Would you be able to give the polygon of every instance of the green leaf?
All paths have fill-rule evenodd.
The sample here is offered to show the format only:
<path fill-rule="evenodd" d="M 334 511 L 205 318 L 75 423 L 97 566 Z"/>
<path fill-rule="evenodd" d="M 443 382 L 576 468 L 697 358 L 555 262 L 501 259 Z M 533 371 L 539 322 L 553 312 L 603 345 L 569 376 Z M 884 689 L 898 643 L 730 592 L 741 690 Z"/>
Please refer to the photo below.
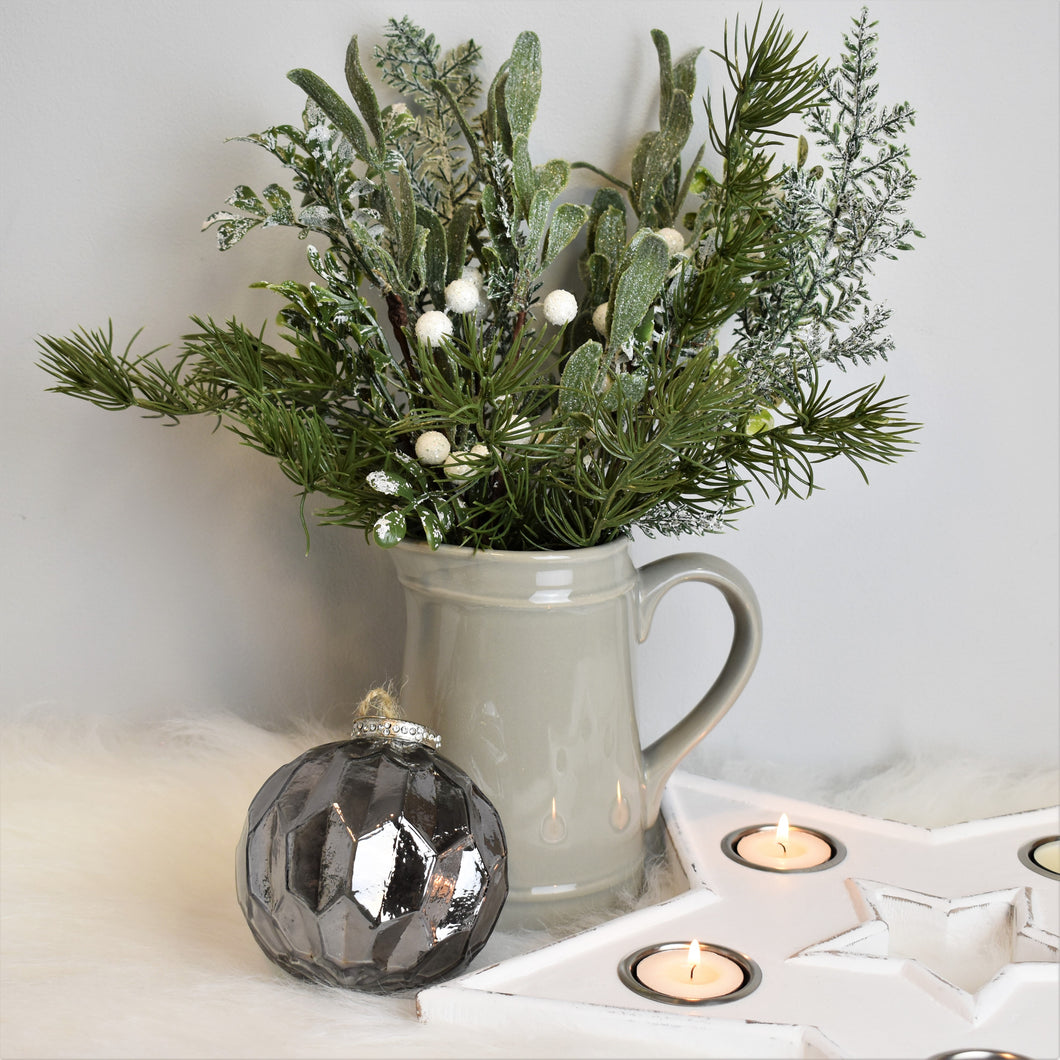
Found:
<path fill-rule="evenodd" d="M 556 198 L 565 187 L 569 179 L 570 165 L 562 159 L 552 159 L 543 165 L 535 168 L 536 188 L 548 191 L 552 198 Z"/>
<path fill-rule="evenodd" d="M 649 141 L 641 166 L 639 180 L 634 181 L 635 208 L 640 216 L 649 213 L 664 181 L 676 165 L 693 126 L 693 118 L 689 96 L 683 92 L 674 89 L 664 125 L 660 133 Z"/>
<path fill-rule="evenodd" d="M 316 74 L 306 69 L 299 68 L 290 71 L 286 77 L 296 84 L 320 107 L 335 126 L 346 138 L 360 158 L 373 164 L 378 164 L 380 160 L 378 154 L 370 146 L 363 126 L 352 110 L 332 88 Z"/>
<path fill-rule="evenodd" d="M 466 260 L 468 237 L 474 211 L 471 205 L 464 203 L 457 207 L 446 231 L 446 245 L 447 259 L 446 282 L 460 278 Z"/>
<path fill-rule="evenodd" d="M 399 272 L 392 257 L 380 245 L 368 230 L 351 216 L 347 216 L 345 223 L 352 237 L 359 255 L 367 270 L 374 274 L 376 281 L 382 284 L 385 289 L 399 286 Z"/>
<path fill-rule="evenodd" d="M 287 190 L 276 184 L 271 184 L 263 189 L 263 194 L 274 212 L 265 222 L 265 226 L 290 225 L 295 223 L 294 215 L 291 204 L 291 197 Z"/>
<path fill-rule="evenodd" d="M 594 395 L 599 394 L 607 374 L 603 346 L 598 342 L 589 339 L 571 353 L 561 374 L 559 406 L 565 413 L 588 412 L 595 404 Z"/>
<path fill-rule="evenodd" d="M 563 203 L 557 209 L 548 230 L 544 252 L 542 258 L 542 267 L 546 267 L 553 262 L 560 252 L 571 243 L 588 219 L 588 210 L 585 206 L 569 203 Z"/>
<path fill-rule="evenodd" d="M 666 34 L 662 30 L 652 29 L 651 36 L 657 52 L 660 75 L 660 94 L 659 117 L 660 127 L 664 126 L 674 90 L 673 73 L 669 40 Z"/>
<path fill-rule="evenodd" d="M 527 136 L 522 133 L 513 136 L 512 147 L 512 176 L 516 192 L 517 205 L 522 219 L 529 215 L 532 199 L 537 188 L 537 184 L 529 154 Z"/>
<path fill-rule="evenodd" d="M 392 548 L 404 539 L 406 532 L 406 517 L 402 511 L 392 510 L 379 517 L 374 524 L 372 532 L 375 542 L 383 548 Z"/>
<path fill-rule="evenodd" d="M 491 83 L 487 96 L 486 125 L 490 140 L 501 144 L 510 152 L 512 139 L 507 114 L 505 99 L 505 90 L 510 60 L 502 64 Z"/>
<path fill-rule="evenodd" d="M 591 206 L 591 225 L 595 227 L 599 219 L 608 208 L 612 207 L 624 214 L 625 208 L 625 202 L 622 196 L 613 188 L 599 188 L 594 195 Z"/>
<path fill-rule="evenodd" d="M 418 505 L 415 512 L 419 518 L 426 539 L 431 548 L 435 550 L 444 542 L 444 530 L 435 514 Z"/>
<path fill-rule="evenodd" d="M 217 238 L 218 246 L 221 251 L 226 251 L 236 244 L 248 233 L 263 222 L 257 218 L 237 218 L 215 214 L 205 222 L 204 227 L 217 223 Z"/>
<path fill-rule="evenodd" d="M 528 135 L 535 117 L 542 84 L 541 53 L 540 41 L 536 34 L 530 31 L 523 31 L 517 38 L 510 58 L 507 76 L 504 86 L 504 101 L 509 127 L 513 140 L 520 135 Z"/>
<path fill-rule="evenodd" d="M 533 196 L 527 218 L 528 234 L 527 246 L 535 256 L 544 236 L 552 203 L 552 197 L 545 191 L 538 191 Z"/>
<path fill-rule="evenodd" d="M 369 473 L 366 477 L 367 483 L 372 490 L 384 496 L 397 496 L 412 502 L 415 498 L 415 493 L 407 481 L 393 472 L 385 470 L 376 470 Z"/>
<path fill-rule="evenodd" d="M 382 149 L 384 145 L 384 138 L 380 110 L 376 94 L 359 61 L 357 37 L 353 35 L 347 48 L 345 64 L 346 79 L 352 95 L 378 147 Z"/>
<path fill-rule="evenodd" d="M 693 50 L 681 58 L 673 68 L 673 81 L 675 89 L 684 93 L 691 99 L 695 90 L 696 82 L 696 61 L 703 49 L 701 47 Z"/>
<path fill-rule="evenodd" d="M 482 189 L 481 197 L 482 215 L 490 234 L 493 247 L 499 258 L 508 256 L 511 247 L 499 218 L 497 192 L 491 184 L 485 184 Z"/>
<path fill-rule="evenodd" d="M 407 302 L 409 297 L 418 294 L 423 288 L 427 276 L 426 249 L 430 230 L 417 224 L 414 228 L 414 238 L 403 276 L 403 287 L 402 296 Z"/>
<path fill-rule="evenodd" d="M 641 211 L 641 203 L 644 196 L 645 175 L 648 157 L 654 142 L 660 137 L 660 132 L 652 131 L 642 136 L 635 149 L 631 164 L 631 177 L 630 200 L 639 218 Z"/>
<path fill-rule="evenodd" d="M 416 202 L 411 177 L 403 161 L 397 170 L 398 198 L 396 205 L 398 215 L 395 219 L 395 231 L 398 237 L 400 259 L 407 269 L 411 263 L 411 259 L 417 241 L 416 222 Z"/>
<path fill-rule="evenodd" d="M 232 195 L 226 200 L 227 204 L 257 215 L 263 218 L 267 215 L 267 211 L 257 194 L 247 184 L 236 187 Z"/>
<path fill-rule="evenodd" d="M 623 404 L 633 405 L 640 402 L 645 396 L 647 389 L 647 377 L 638 373 L 620 373 L 615 379 L 613 383 L 603 395 L 603 406 L 610 411 L 616 411 Z"/>
<path fill-rule="evenodd" d="M 448 258 L 446 230 L 440 218 L 430 210 L 420 206 L 416 212 L 418 223 L 427 230 L 425 249 L 425 282 L 435 304 L 439 307 L 444 304 L 444 289 L 446 285 L 448 272 Z"/>
<path fill-rule="evenodd" d="M 655 301 L 667 274 L 669 263 L 669 252 L 665 241 L 647 229 L 641 229 L 634 236 L 619 266 L 610 305 L 610 326 L 607 347 L 609 353 L 614 353 L 628 341 Z"/>
<path fill-rule="evenodd" d="M 606 209 L 597 222 L 593 240 L 593 251 L 606 257 L 614 269 L 626 244 L 626 218 L 625 211 L 611 206 Z"/>
<path fill-rule="evenodd" d="M 706 168 L 697 166 L 693 169 L 693 174 L 689 187 L 689 193 L 697 195 L 704 195 L 710 189 L 718 186 L 718 182 Z"/>
<path fill-rule="evenodd" d="M 610 287 L 610 281 L 612 270 L 612 263 L 605 255 L 598 253 L 591 253 L 585 261 L 585 269 L 587 276 L 587 286 L 590 295 L 596 303 L 606 297 Z"/>

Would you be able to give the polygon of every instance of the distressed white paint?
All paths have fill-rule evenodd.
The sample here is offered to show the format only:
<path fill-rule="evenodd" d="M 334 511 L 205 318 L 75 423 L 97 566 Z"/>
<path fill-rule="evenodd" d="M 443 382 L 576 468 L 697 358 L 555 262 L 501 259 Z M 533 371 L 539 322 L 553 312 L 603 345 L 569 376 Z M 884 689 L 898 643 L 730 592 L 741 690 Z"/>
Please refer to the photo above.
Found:
<path fill-rule="evenodd" d="M 420 1018 L 442 1022 L 481 1021 L 486 1024 L 534 1014 L 541 1022 L 566 1021 L 587 1028 L 621 1026 L 628 1041 L 665 1055 L 684 1055 L 692 1042 L 700 1057 L 921 1058 L 950 1049 L 1001 1049 L 1034 1057 L 1057 1054 L 1057 943 L 1060 891 L 1056 883 L 1028 869 L 1017 856 L 1023 843 L 1055 832 L 1060 808 L 1046 809 L 934 829 L 898 824 L 678 773 L 672 778 L 663 802 L 669 833 L 691 890 L 553 945 L 420 992 Z M 623 957 L 646 945 L 694 938 L 748 955 L 762 968 L 762 982 L 754 993 L 724 1005 L 681 1009 L 642 998 L 620 983 L 616 970 Z M 824 871 L 789 875 L 759 871 L 731 860 L 721 849 L 726 834 L 786 812 L 794 824 L 826 832 L 847 847 L 844 861 Z M 953 915 L 964 919 L 958 930 L 946 923 Z"/>

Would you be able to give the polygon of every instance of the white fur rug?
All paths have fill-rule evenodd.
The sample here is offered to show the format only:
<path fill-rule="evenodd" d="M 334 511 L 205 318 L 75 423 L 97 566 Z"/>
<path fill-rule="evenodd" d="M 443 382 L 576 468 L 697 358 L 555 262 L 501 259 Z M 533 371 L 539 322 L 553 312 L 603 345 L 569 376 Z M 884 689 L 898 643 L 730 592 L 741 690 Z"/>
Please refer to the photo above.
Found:
<path fill-rule="evenodd" d="M 630 1056 L 624 1043 L 536 1025 L 485 1035 L 475 1029 L 420 1025 L 411 999 L 381 998 L 310 985 L 289 978 L 265 959 L 247 929 L 234 897 L 233 854 L 247 805 L 272 770 L 314 744 L 342 736 L 318 729 L 280 736 L 233 718 L 184 719 L 159 726 L 61 721 L 33 715 L 5 726 L 0 753 L 2 764 L 2 974 L 0 1057 L 104 1058 Z M 857 780 L 782 774 L 762 764 L 712 762 L 702 755 L 692 759 L 692 768 L 716 777 L 862 812 L 930 826 L 1054 804 L 1060 800 L 1060 777 L 1055 770 L 1030 774 L 966 760 L 925 763 L 905 759 Z M 546 936 L 495 933 L 475 965 L 494 962 L 548 940 Z M 668 884 L 663 874 L 655 884 L 661 894 Z"/>

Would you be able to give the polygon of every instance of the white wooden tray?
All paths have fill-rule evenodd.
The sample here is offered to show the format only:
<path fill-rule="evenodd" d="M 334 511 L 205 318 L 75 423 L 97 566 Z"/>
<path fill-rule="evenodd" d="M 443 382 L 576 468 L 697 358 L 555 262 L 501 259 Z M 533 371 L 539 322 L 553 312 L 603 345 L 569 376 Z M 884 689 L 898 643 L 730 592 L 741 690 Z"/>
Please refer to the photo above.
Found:
<path fill-rule="evenodd" d="M 1038 810 L 928 830 L 765 794 L 679 772 L 670 780 L 663 804 L 668 833 L 691 888 L 687 893 L 600 925 L 584 933 L 427 989 L 417 998 L 420 1019 L 501 1027 L 532 1015 L 551 1023 L 623 1034 L 632 1055 L 744 1058 L 926 1058 L 937 1052 L 966 1049 L 1005 1051 L 1037 1058 L 1058 1055 L 1060 884 L 1022 864 L 1018 852 L 1029 841 L 1058 833 L 1060 808 Z M 645 945 L 693 938 L 738 950 L 759 964 L 763 981 L 752 994 L 725 1004 L 680 1009 L 636 995 L 620 982 L 616 968 L 627 954 Z M 833 835 L 847 848 L 844 861 L 822 871 L 789 875 L 758 871 L 729 859 L 721 849 L 722 839 L 734 830 L 777 820 L 783 811 L 797 824 Z"/>

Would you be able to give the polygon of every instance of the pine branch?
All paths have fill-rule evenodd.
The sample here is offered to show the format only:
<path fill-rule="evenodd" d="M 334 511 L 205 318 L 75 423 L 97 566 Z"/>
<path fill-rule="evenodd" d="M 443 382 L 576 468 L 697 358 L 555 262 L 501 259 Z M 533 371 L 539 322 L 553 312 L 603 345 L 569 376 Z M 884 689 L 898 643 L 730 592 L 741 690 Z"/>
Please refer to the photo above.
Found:
<path fill-rule="evenodd" d="M 872 306 L 866 282 L 876 260 L 911 248 L 909 238 L 921 235 L 903 213 L 917 181 L 908 168 L 908 149 L 897 141 L 916 118 L 909 104 L 876 108 L 876 35 L 864 9 L 850 34 L 844 36 L 845 52 L 839 64 L 821 73 L 818 83 L 825 103 L 809 111 L 807 123 L 830 167 L 827 176 L 821 166 L 807 170 L 802 162 L 784 171 L 783 204 L 776 217 L 780 232 L 803 234 L 781 250 L 787 266 L 775 283 L 742 308 L 735 352 L 766 394 L 825 359 L 840 366 L 885 357 L 893 345 L 882 329 L 887 315 Z M 846 339 L 837 335 L 843 325 L 851 328 Z"/>

